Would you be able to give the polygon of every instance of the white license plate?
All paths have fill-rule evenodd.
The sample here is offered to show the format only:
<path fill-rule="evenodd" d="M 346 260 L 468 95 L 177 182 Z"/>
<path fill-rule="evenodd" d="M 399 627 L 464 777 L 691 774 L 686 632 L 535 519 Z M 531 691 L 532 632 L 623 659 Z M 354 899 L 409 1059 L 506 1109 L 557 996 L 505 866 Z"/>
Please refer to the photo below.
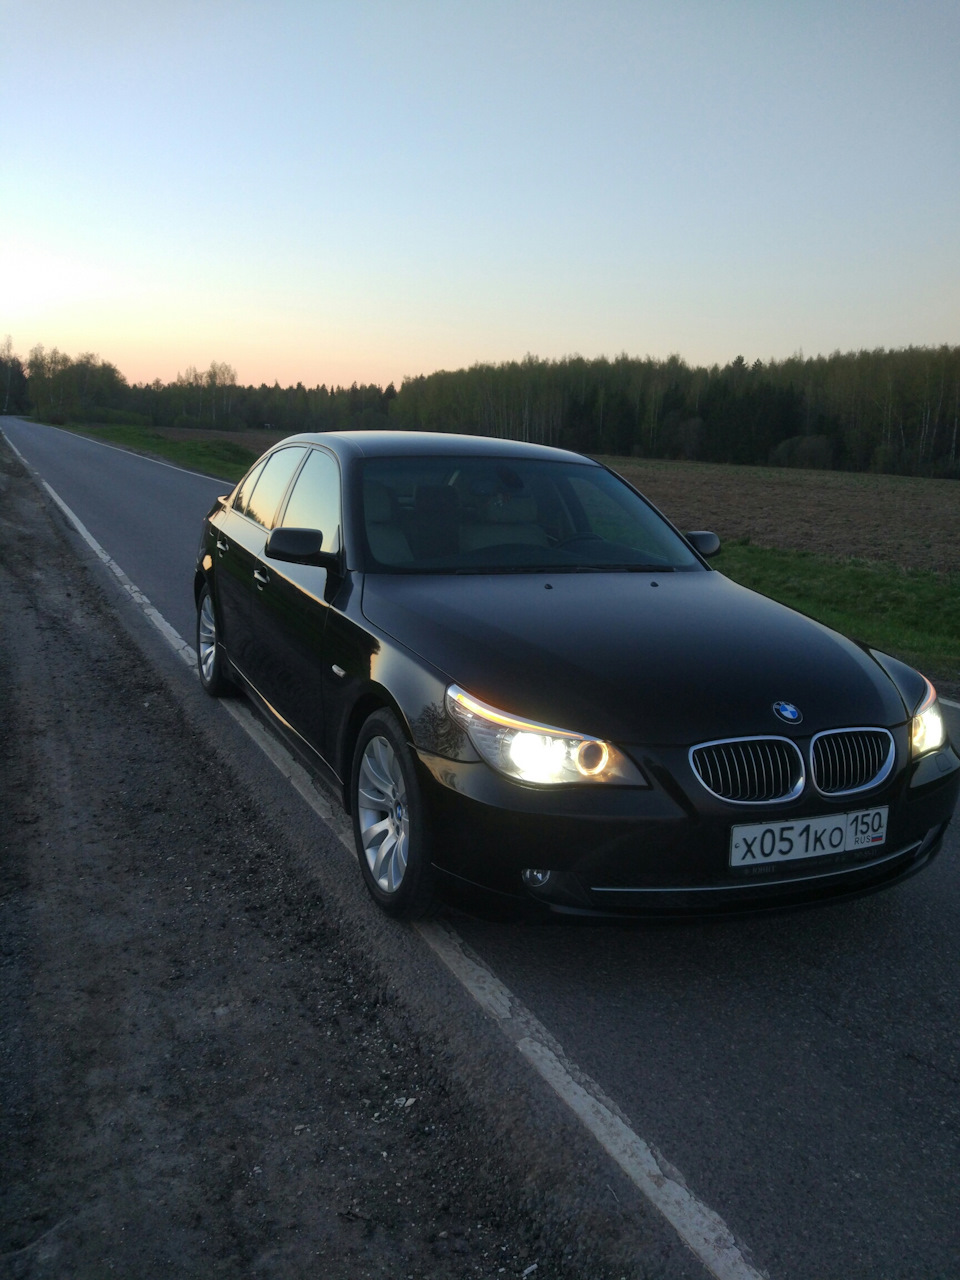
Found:
<path fill-rule="evenodd" d="M 730 865 L 736 867 L 755 866 L 837 854 L 881 846 L 885 842 L 888 808 L 883 807 L 790 822 L 776 822 L 734 826 L 731 830 Z"/>

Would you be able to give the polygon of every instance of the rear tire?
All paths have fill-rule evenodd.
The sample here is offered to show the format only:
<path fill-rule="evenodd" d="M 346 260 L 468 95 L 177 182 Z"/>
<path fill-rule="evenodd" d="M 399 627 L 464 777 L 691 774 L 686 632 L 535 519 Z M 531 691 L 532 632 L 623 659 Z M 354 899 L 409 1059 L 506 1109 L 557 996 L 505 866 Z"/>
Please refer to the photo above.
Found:
<path fill-rule="evenodd" d="M 226 660 L 220 642 L 213 599 L 208 586 L 204 583 L 199 596 L 197 606 L 197 623 L 196 646 L 199 678 L 204 689 L 211 697 L 220 697 L 230 692 L 234 687 L 227 674 Z"/>
<path fill-rule="evenodd" d="M 397 717 L 385 708 L 374 712 L 365 722 L 358 737 L 352 766 L 350 795 L 356 849 L 364 883 L 372 898 L 385 913 L 399 919 L 419 919 L 433 914 L 437 905 L 435 879 L 431 863 L 429 833 L 415 761 Z"/>

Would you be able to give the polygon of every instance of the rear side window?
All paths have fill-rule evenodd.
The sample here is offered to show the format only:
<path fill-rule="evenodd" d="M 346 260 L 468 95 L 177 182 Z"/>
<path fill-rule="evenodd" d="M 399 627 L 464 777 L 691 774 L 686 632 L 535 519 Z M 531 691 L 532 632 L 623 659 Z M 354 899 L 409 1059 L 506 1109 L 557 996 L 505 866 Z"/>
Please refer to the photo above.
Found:
<path fill-rule="evenodd" d="M 240 484 L 233 501 L 233 508 L 241 513 L 245 512 L 251 495 L 264 466 L 262 461 L 254 466 Z"/>
<path fill-rule="evenodd" d="M 271 528 L 276 511 L 290 481 L 305 452 L 302 447 L 280 449 L 269 457 L 257 481 L 244 513 L 266 529 Z"/>
<path fill-rule="evenodd" d="M 282 527 L 318 529 L 323 533 L 322 551 L 336 553 L 340 548 L 341 503 L 339 467 L 334 458 L 322 450 L 312 450 L 296 481 L 281 522 Z"/>

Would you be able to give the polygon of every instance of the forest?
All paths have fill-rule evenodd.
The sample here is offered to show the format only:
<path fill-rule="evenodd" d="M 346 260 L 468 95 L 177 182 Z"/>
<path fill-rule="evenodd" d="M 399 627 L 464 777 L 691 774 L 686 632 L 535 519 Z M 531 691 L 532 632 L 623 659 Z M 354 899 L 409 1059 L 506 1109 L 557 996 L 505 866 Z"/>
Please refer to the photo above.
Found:
<path fill-rule="evenodd" d="M 237 430 L 268 428 L 286 432 L 389 428 L 482 434 L 546 443 L 587 453 L 910 474 L 960 479 L 960 346 L 883 349 L 748 363 L 741 355 L 722 367 L 691 366 L 679 356 L 542 359 L 528 355 L 525 360 L 403 378 L 401 386 L 241 386 L 231 365 L 213 362 L 205 372 L 190 367 L 174 381 L 130 384 L 115 366 L 88 352 L 75 358 L 37 345 L 23 361 L 8 338 L 0 349 L 0 402 L 5 413 L 31 414 L 46 423 L 96 423 Z"/>

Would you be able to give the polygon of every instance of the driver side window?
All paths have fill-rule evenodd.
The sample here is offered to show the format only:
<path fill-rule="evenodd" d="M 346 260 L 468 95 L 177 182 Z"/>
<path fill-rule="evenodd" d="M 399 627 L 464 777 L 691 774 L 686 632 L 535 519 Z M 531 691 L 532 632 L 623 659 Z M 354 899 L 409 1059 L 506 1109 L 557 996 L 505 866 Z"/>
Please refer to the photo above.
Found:
<path fill-rule="evenodd" d="M 308 457 L 296 481 L 280 523 L 284 527 L 318 529 L 323 533 L 322 552 L 337 553 L 340 548 L 341 507 L 339 466 L 331 455 L 320 449 L 313 449 Z"/>

